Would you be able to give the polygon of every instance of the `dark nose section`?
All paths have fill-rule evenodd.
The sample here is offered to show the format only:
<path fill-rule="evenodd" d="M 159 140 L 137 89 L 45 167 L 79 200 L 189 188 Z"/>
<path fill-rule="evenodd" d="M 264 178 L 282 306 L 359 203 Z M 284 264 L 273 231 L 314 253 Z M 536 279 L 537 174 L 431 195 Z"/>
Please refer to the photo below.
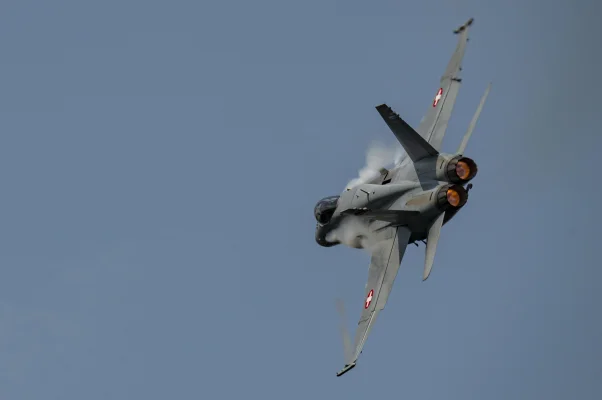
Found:
<path fill-rule="evenodd" d="M 330 196 L 320 200 L 316 205 L 314 209 L 314 215 L 316 220 L 320 225 L 324 225 L 328 223 L 332 217 L 337 207 L 339 196 Z"/>
<path fill-rule="evenodd" d="M 325 239 L 326 233 L 327 233 L 325 227 L 318 224 L 316 225 L 315 236 L 315 240 L 320 246 L 325 247 L 331 247 L 339 244 L 339 242 L 330 242 Z"/>

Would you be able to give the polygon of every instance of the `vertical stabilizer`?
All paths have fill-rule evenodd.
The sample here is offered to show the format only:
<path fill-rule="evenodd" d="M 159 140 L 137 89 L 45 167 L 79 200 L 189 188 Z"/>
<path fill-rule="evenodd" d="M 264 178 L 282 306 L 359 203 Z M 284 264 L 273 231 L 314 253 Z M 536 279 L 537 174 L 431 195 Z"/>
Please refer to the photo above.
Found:
<path fill-rule="evenodd" d="M 426 157 L 439 155 L 439 152 L 434 148 L 419 134 L 386 104 L 382 104 L 376 107 L 377 110 L 406 152 L 412 161 L 415 163 Z"/>
<path fill-rule="evenodd" d="M 474 129 L 486 100 L 489 93 L 491 87 L 491 83 L 489 83 L 483 95 L 475 113 L 471 121 L 468 129 L 458 149 L 457 154 L 463 154 Z"/>

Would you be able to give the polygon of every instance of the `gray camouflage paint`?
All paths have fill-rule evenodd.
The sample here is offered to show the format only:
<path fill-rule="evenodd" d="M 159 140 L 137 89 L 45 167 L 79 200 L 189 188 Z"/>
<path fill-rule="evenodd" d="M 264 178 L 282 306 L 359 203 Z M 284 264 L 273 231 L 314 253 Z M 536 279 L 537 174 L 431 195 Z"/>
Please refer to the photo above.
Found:
<path fill-rule="evenodd" d="M 385 104 L 375 107 L 403 147 L 406 153 L 398 165 L 389 171 L 382 170 L 381 175 L 370 182 L 345 189 L 341 194 L 330 219 L 325 223 L 318 223 L 316 229 L 316 241 L 327 248 L 338 243 L 327 240 L 327 235 L 348 218 L 362 218 L 367 221 L 374 245 L 370 248 L 371 257 L 361 316 L 356 330 L 354 347 L 346 350 L 345 367 L 336 375 L 341 376 L 354 367 L 380 311 L 384 309 L 408 244 L 426 240 L 425 260 L 423 280 L 427 279 L 431 271 L 441 229 L 466 203 L 470 186 L 464 187 L 476 176 L 477 164 L 460 153 L 444 154 L 439 152 L 454 106 L 461 82 L 460 73 L 468 36 L 468 28 L 473 23 L 473 18 L 453 32 L 458 34 L 458 44 L 444 73 L 441 78 L 439 87 L 425 117 L 416 131 Z M 466 134 L 458 149 L 463 151 L 473 130 L 489 90 L 488 86 Z M 454 175 L 455 167 L 460 160 L 467 162 L 472 172 L 465 180 Z M 454 205 L 448 202 L 446 194 L 450 188 L 459 194 L 459 203 Z M 362 247 L 359 237 L 352 247 Z"/>

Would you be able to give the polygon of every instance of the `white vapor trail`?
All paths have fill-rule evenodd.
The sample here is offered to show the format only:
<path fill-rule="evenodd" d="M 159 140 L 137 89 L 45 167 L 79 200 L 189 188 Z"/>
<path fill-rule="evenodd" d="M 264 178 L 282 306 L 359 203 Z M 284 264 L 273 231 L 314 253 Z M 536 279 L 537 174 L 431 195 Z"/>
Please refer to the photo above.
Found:
<path fill-rule="evenodd" d="M 366 154 L 366 164 L 358 172 L 358 177 L 355 178 L 348 182 L 346 188 L 352 188 L 360 184 L 362 184 L 380 175 L 379 170 L 391 164 L 397 165 L 402 161 L 404 154 L 402 147 L 398 144 L 394 146 L 386 146 L 379 142 L 373 142 L 369 147 Z"/>
<path fill-rule="evenodd" d="M 346 246 L 356 248 L 363 248 L 370 252 L 371 247 L 375 244 L 372 239 L 373 235 L 372 235 L 367 221 L 358 217 L 350 216 L 345 218 L 337 228 L 327 234 L 326 241 L 335 242 L 337 241 Z"/>
<path fill-rule="evenodd" d="M 350 189 L 356 186 L 367 182 L 380 175 L 380 169 L 392 165 L 398 166 L 403 160 L 405 154 L 400 144 L 386 146 L 379 142 L 372 142 L 367 150 L 366 157 L 366 163 L 358 172 L 358 176 L 350 181 L 346 187 Z M 338 241 L 342 244 L 355 248 L 362 248 L 370 252 L 375 243 L 368 222 L 361 217 L 350 217 L 344 219 L 341 224 L 327 235 L 326 240 L 333 242 Z"/>

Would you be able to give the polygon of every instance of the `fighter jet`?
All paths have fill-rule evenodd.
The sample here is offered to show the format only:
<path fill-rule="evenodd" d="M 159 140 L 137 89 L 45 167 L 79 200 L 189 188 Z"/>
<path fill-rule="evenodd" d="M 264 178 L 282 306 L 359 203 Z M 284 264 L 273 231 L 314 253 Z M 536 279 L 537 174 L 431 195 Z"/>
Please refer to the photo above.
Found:
<path fill-rule="evenodd" d="M 383 168 L 379 176 L 368 182 L 347 188 L 339 195 L 324 198 L 315 205 L 314 214 L 317 223 L 314 240 L 321 246 L 330 247 L 341 243 L 336 236 L 337 229 L 352 218 L 358 220 L 367 226 L 370 245 L 366 245 L 364 234 L 358 234 L 349 246 L 359 248 L 367 248 L 372 252 L 360 317 L 355 336 L 355 344 L 351 346 L 348 337 L 344 337 L 345 357 L 345 366 L 336 376 L 340 376 L 354 368 L 371 329 L 380 313 L 384 308 L 392 288 L 407 246 L 421 242 L 426 244 L 423 282 L 430 275 L 442 227 L 452 219 L 467 203 L 468 194 L 478 170 L 474 160 L 463 155 L 490 89 L 488 85 L 466 133 L 455 153 L 441 153 L 441 146 L 461 83 L 460 72 L 467 42 L 469 28 L 473 22 L 472 18 L 453 32 L 458 36 L 457 46 L 444 73 L 425 117 L 415 130 L 386 104 L 378 105 L 376 109 L 404 149 L 404 159 L 389 170 Z"/>

